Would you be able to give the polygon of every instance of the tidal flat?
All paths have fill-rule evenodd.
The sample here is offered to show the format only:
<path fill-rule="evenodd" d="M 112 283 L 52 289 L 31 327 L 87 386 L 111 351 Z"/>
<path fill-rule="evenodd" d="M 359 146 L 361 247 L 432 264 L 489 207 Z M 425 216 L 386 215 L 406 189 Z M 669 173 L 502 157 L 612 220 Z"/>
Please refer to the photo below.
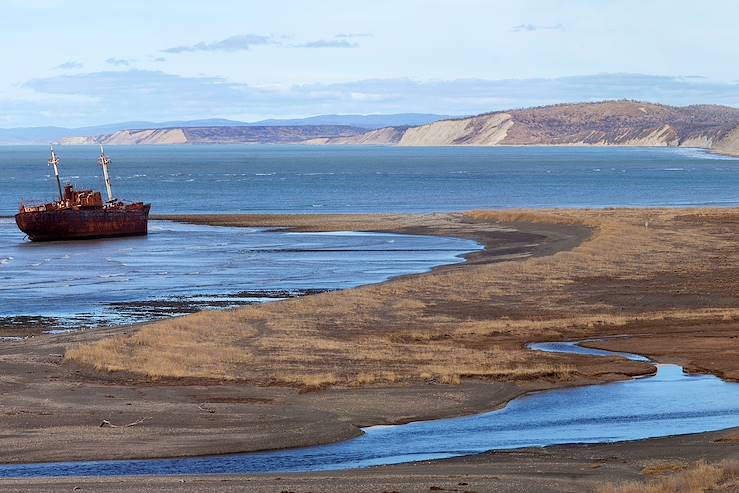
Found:
<path fill-rule="evenodd" d="M 739 316 L 736 301 L 738 211 L 734 209 L 619 209 L 486 212 L 382 216 L 178 216 L 165 219 L 236 227 L 287 227 L 299 231 L 378 231 L 471 238 L 485 245 L 487 250 L 468 255 L 468 262 L 378 284 L 223 312 L 207 312 L 141 326 L 38 337 L 2 348 L 3 375 L 18 375 L 2 382 L 8 403 L 3 461 L 9 463 L 100 458 L 166 457 L 237 452 L 332 442 L 357 435 L 360 426 L 403 422 L 488 411 L 525 392 L 626 379 L 654 372 L 652 365 L 609 358 L 543 354 L 525 350 L 526 343 L 626 335 L 598 345 L 621 351 L 639 352 L 663 363 L 678 363 L 691 372 L 714 374 L 728 380 L 738 380 L 737 339 Z M 681 465 L 703 456 L 716 460 L 738 456 L 737 440 L 702 436 L 691 451 L 677 452 Z M 606 467 L 610 475 L 597 480 L 639 479 L 638 466 L 653 460 L 646 457 L 629 461 L 630 467 Z M 593 455 L 611 447 L 631 455 L 642 444 L 582 447 Z M 139 427 L 99 428 L 102 418 L 123 425 L 146 419 Z M 547 455 L 557 456 L 561 447 L 530 454 Z M 669 439 L 676 449 L 692 439 Z M 458 460 L 466 464 L 480 464 L 481 458 Z M 337 473 L 336 477 L 351 481 L 352 473 Z M 615 452 L 604 463 L 621 460 Z"/>

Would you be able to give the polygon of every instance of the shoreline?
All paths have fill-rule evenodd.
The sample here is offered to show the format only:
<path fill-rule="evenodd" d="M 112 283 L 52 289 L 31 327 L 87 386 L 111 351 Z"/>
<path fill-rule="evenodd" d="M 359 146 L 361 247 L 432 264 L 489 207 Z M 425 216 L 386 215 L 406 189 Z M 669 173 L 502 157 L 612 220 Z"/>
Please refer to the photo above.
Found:
<path fill-rule="evenodd" d="M 397 464 L 383 464 L 366 466 L 346 467 L 315 472 L 306 471 L 292 472 L 287 471 L 281 472 L 247 472 L 240 475 L 259 477 L 281 474 L 293 477 L 308 476 L 319 474 L 348 474 L 353 472 L 367 470 L 380 470 L 408 465 L 448 463 L 483 456 L 518 453 L 522 451 L 560 449 L 579 447 L 597 448 L 612 445 L 636 446 L 640 443 L 657 440 L 691 438 L 718 435 L 731 437 L 730 441 L 739 441 L 739 433 L 735 437 L 734 432 L 739 430 L 739 425 L 702 432 L 687 432 L 641 438 L 623 439 L 600 442 L 567 442 L 549 445 L 494 448 L 487 451 L 470 453 L 439 459 L 425 459 Z M 629 353 L 614 353 L 610 355 L 591 355 L 595 357 L 612 357 L 621 358 L 633 361 L 644 361 L 654 367 L 654 371 L 650 376 L 658 373 L 659 362 L 644 359 L 641 355 Z M 176 473 L 170 471 L 159 474 L 142 473 L 113 475 L 113 477 L 170 476 L 183 475 L 187 477 L 207 477 L 207 473 L 200 472 Z M 487 410 L 480 414 L 486 414 L 505 407 L 510 403 L 522 397 L 546 391 L 529 391 L 513 397 L 492 409 Z M 597 343 L 608 344 L 608 339 L 591 341 L 560 341 L 561 345 L 573 343 L 586 349 L 585 343 Z M 265 452 L 278 452 L 286 449 L 268 449 L 264 451 L 256 450 L 252 453 Z M 530 350 L 559 353 L 559 350 L 534 349 Z M 219 473 L 218 476 L 234 476 L 238 473 Z M 60 463 L 36 463 L 36 465 L 55 465 Z M 215 458 L 220 456 L 198 456 L 204 459 Z M 639 379 L 647 375 L 637 375 L 631 379 Z M 223 454 L 219 457 L 228 457 L 235 454 Z M 564 350 L 568 354 L 580 354 L 577 352 L 571 352 Z M 618 339 L 619 335 L 609 338 Z M 70 477 L 87 477 L 71 475 Z M 465 415 L 470 418 L 476 415 Z M 35 464 L 21 464 L 32 466 Z"/>
<path fill-rule="evenodd" d="M 231 436 L 231 430 L 215 428 L 222 440 L 203 439 L 187 433 L 194 441 L 186 447 L 156 446 L 148 451 L 118 446 L 90 435 L 90 427 L 82 440 L 96 443 L 103 448 L 93 452 L 52 452 L 51 458 L 41 450 L 22 452 L 21 448 L 6 447 L 0 458 L 3 463 L 46 462 L 57 460 L 80 460 L 102 457 L 116 459 L 155 458 L 237 453 L 330 443 L 358 436 L 360 427 L 378 424 L 396 424 L 418 420 L 444 418 L 493 410 L 529 390 L 504 382 L 465 382 L 457 386 L 437 385 L 432 396 L 421 397 L 428 389 L 428 384 L 377 386 L 333 389 L 304 393 L 293 386 L 270 387 L 234 384 L 210 379 L 162 379 L 152 382 L 134 375 L 123 373 L 108 374 L 96 372 L 69 362 L 55 361 L 55 367 L 63 376 L 59 381 L 80 386 L 90 400 L 85 406 L 95 412 L 96 418 L 83 420 L 89 422 L 86 426 L 98 428 L 102 419 L 110 419 L 109 414 L 100 414 L 108 405 L 105 399 L 128 400 L 138 407 L 143 404 L 141 400 L 123 396 L 144 387 L 149 398 L 156 388 L 168 393 L 177 401 L 188 395 L 193 408 L 182 424 L 204 426 L 204 418 L 212 418 L 213 414 L 197 409 L 201 403 L 217 409 L 216 416 L 224 411 L 231 416 L 258 418 L 262 411 L 259 407 L 272 402 L 293 402 L 289 420 L 301 429 L 311 422 L 311 431 L 303 436 L 292 436 L 289 429 L 276 442 L 272 430 L 264 430 L 257 439 L 251 434 L 225 437 L 224 432 Z M 432 272 L 418 275 L 435 275 L 467 265 L 505 261 L 525 250 L 533 250 L 532 255 L 546 255 L 579 242 L 571 236 L 573 230 L 582 237 L 589 235 L 589 229 L 563 227 L 571 233 L 557 233 L 559 226 L 551 229 L 552 241 L 534 245 L 529 244 L 547 225 L 530 225 L 533 232 L 525 233 L 509 229 L 484 233 L 485 245 L 497 244 L 492 249 L 471 252 L 465 262 L 435 267 Z M 88 344 L 112 335 L 131 334 L 146 324 L 105 329 L 94 329 L 59 335 L 41 335 L 28 340 L 36 353 L 63 354 L 66 348 L 80 344 Z M 392 232 L 411 234 L 434 234 L 427 226 L 398 227 L 394 216 L 391 221 L 377 228 L 360 228 L 367 231 Z M 333 416 L 332 405 L 321 402 L 330 399 L 350 409 L 351 422 L 344 424 Z M 132 415 L 129 409 L 119 407 L 116 413 L 125 415 L 115 422 L 133 422 L 152 411 L 140 411 Z M 3 355 L 21 353 L 21 359 L 27 359 L 26 351 L 19 343 L 0 349 L 0 368 Z M 49 448 L 63 436 L 65 441 L 75 438 L 73 431 L 53 430 Z M 296 230 L 335 230 L 336 223 L 324 224 L 325 217 L 316 217 L 325 227 L 295 226 Z M 56 419 L 47 420 L 40 418 L 47 412 L 40 408 L 37 426 L 54 428 Z M 395 412 L 388 414 L 377 402 L 381 396 L 396 407 Z M 102 399 L 87 393 L 100 385 L 108 395 Z M 126 430 L 127 435 L 139 435 L 143 427 Z M 379 285 L 386 285 L 415 275 L 397 277 Z M 28 361 L 32 367 L 31 374 L 40 372 L 36 361 Z M 170 417 L 158 426 L 172 427 Z M 377 216 L 365 216 L 361 219 L 377 222 Z M 218 391 L 208 391 L 207 386 L 215 383 Z M 46 389 L 47 394 L 54 395 L 62 390 Z M 434 233 L 442 236 L 449 235 L 448 231 Z M 169 402 L 171 406 L 181 407 L 181 403 Z M 293 222 L 296 217 L 288 216 L 283 218 Z M 549 388 L 548 383 L 536 388 Z M 63 419 L 78 421 L 71 416 Z M 276 219 L 268 217 L 264 219 L 271 222 Z M 228 396 L 213 396 L 215 392 Z M 67 400 L 58 394 L 61 401 Z"/>
<path fill-rule="evenodd" d="M 632 441 L 597 444 L 569 444 L 538 448 L 526 448 L 488 452 L 460 457 L 339 471 L 253 475 L 195 475 L 13 478 L 0 479 L 0 485 L 8 492 L 40 491 L 53 493 L 75 489 L 109 492 L 133 493 L 153 491 L 200 492 L 205 488 L 227 492 L 243 491 L 247 489 L 258 493 L 280 491 L 319 491 L 327 493 L 379 493 L 384 491 L 425 492 L 429 491 L 510 492 L 528 491 L 554 493 L 565 489 L 574 493 L 591 492 L 604 485 L 664 478 L 688 468 L 699 461 L 717 463 L 723 460 L 739 460 L 739 427 L 718 431 Z"/>
<path fill-rule="evenodd" d="M 419 419 L 433 419 L 437 417 L 448 417 L 479 412 L 491 409 L 494 402 L 501 405 L 513 398 L 524 393 L 537 390 L 537 385 L 550 388 L 577 385 L 575 381 L 563 382 L 539 382 L 532 387 L 531 383 L 523 385 L 504 382 L 472 380 L 465 379 L 457 386 L 434 385 L 434 399 L 423 401 L 423 395 L 428 393 L 428 384 L 414 385 L 405 384 L 391 387 L 373 386 L 343 389 L 328 389 L 315 392 L 300 393 L 293 388 L 272 388 L 256 387 L 250 388 L 247 395 L 237 386 L 226 383 L 219 384 L 218 389 L 222 394 L 232 394 L 208 405 L 215 409 L 215 414 L 205 412 L 210 418 L 223 419 L 220 415 L 225 412 L 229 421 L 238 415 L 241 419 L 258 418 L 265 410 L 260 408 L 273 406 L 266 401 L 288 403 L 294 407 L 312 410 L 308 414 L 298 418 L 304 424 L 297 428 L 309 429 L 315 434 L 305 443 L 298 443 L 293 446 L 303 446 L 307 444 L 326 443 L 342 439 L 362 425 L 413 421 Z M 455 224 L 437 228 L 436 234 L 444 236 L 460 236 L 451 233 L 456 229 L 458 234 L 464 228 L 471 236 L 476 228 L 482 231 L 490 227 L 490 223 L 470 221 L 465 222 L 463 214 L 442 214 L 429 216 L 414 216 L 400 215 L 382 216 L 354 215 L 244 216 L 222 215 L 190 218 L 199 221 L 219 222 L 214 225 L 233 226 L 240 221 L 243 225 L 262 226 L 267 222 L 273 222 L 272 227 L 282 227 L 289 222 L 297 230 L 336 230 L 339 225 L 365 225 L 358 230 L 370 231 L 427 234 L 431 231 L 430 226 L 422 221 L 432 221 L 442 217 L 455 219 Z M 569 252 L 573 248 L 580 248 L 593 240 L 593 228 L 574 225 L 555 225 L 535 222 L 528 224 L 528 234 L 541 234 L 543 230 L 550 229 L 547 241 L 533 247 L 528 246 L 527 256 L 521 258 L 521 245 L 515 248 L 510 246 L 515 243 L 510 234 L 500 237 L 490 236 L 483 244 L 488 247 L 493 246 L 492 251 L 473 252 L 465 263 L 438 267 L 430 273 L 407 276 L 414 279 L 405 279 L 406 275 L 386 282 L 380 287 L 385 287 L 411 281 L 419 277 L 437 278 L 471 269 L 487 268 L 506 260 L 523 260 L 540 258 L 545 259 L 559 251 Z M 82 386 L 89 385 L 99 388 L 96 392 L 109 392 L 109 399 L 119 399 L 117 395 L 125 387 L 132 386 L 152 399 L 155 389 L 168 392 L 178 401 L 177 406 L 182 407 L 181 394 L 178 390 L 185 386 L 198 387 L 198 382 L 175 381 L 166 384 L 153 382 L 147 383 L 139 378 L 122 375 L 103 375 L 88 371 L 68 362 L 56 365 L 63 375 Z M 68 347 L 77 343 L 90 343 L 105 335 L 119 332 L 132 334 L 135 328 L 125 327 L 108 330 L 106 334 L 89 334 L 93 331 L 75 336 L 57 336 L 46 338 L 52 344 L 40 345 L 38 352 L 51 352 L 52 347 Z M 355 410 L 347 416 L 353 425 L 329 432 L 326 428 L 316 435 L 314 427 L 317 419 L 326 426 L 321 414 L 338 407 L 354 407 Z M 590 362 L 578 360 L 579 371 L 591 371 L 593 381 L 627 378 L 632 375 L 602 372 L 610 366 L 597 362 Z M 381 396 L 385 399 L 384 403 L 393 406 L 397 405 L 403 407 L 395 411 L 395 416 L 389 416 L 386 409 L 382 409 L 376 405 L 367 412 L 357 414 L 357 407 L 365 407 L 377 400 Z M 139 430 L 146 428 L 151 432 L 151 425 L 159 429 L 160 423 L 152 423 L 138 429 L 130 428 L 123 432 L 117 433 L 117 439 L 144 439 L 145 434 L 139 434 Z M 139 411 L 137 415 L 133 415 L 124 408 L 114 407 L 121 416 L 119 422 L 126 422 L 130 418 L 140 417 L 144 411 Z M 705 209 L 682 209 L 679 213 L 688 215 L 709 211 Z M 522 228 L 524 223 L 520 221 L 510 221 L 502 223 L 507 228 L 516 223 Z M 105 448 L 103 440 L 95 449 L 97 457 Z M 88 426 L 97 427 L 101 415 L 98 414 Z M 100 437 L 88 436 L 89 444 L 100 442 Z M 199 398 L 207 396 L 200 387 L 189 392 L 200 392 Z M 524 245 L 530 242 L 531 237 L 518 237 Z M 271 444 L 276 443 L 273 435 L 264 438 Z M 655 320 L 650 323 L 664 327 L 664 321 Z M 572 214 L 588 215 L 587 211 L 571 211 Z M 421 224 L 408 224 L 409 218 L 418 222 L 420 217 Z M 624 326 L 617 326 L 605 332 L 612 333 Z M 253 436 L 242 434 L 242 440 L 247 437 L 254 444 Z M 136 405 L 140 405 L 141 397 L 131 400 Z M 2 462 L 8 463 L 8 455 L 3 453 Z M 187 399 L 195 408 L 198 400 Z M 732 211 L 717 210 L 716 214 L 720 215 Z M 10 462 L 36 462 L 33 460 L 16 460 Z M 715 374 L 716 370 L 712 368 L 702 369 Z M 204 448 L 213 450 L 215 444 L 212 443 Z M 114 410 L 107 405 L 97 410 L 108 408 L 109 412 Z M 173 216 L 156 217 L 171 220 Z M 191 443 L 187 450 L 195 450 Z M 624 341 L 625 346 L 635 341 Z M 519 213 L 522 211 L 511 211 L 507 214 Z M 98 402 L 92 404 L 92 408 L 99 406 Z M 440 467 L 439 463 L 434 463 L 433 468 Z M 572 335 L 577 335 L 576 331 L 569 330 Z M 183 448 L 179 448 L 177 456 L 181 454 Z M 656 359 L 662 360 L 666 357 L 662 355 Z M 736 444 L 729 449 L 736 451 Z M 351 291 L 363 291 L 363 287 Z M 7 354 L 4 347 L 1 355 Z M 417 409 L 426 410 L 419 414 Z M 518 264 L 519 262 L 510 263 L 506 265 Z M 637 368 L 631 368 L 631 374 Z M 728 333 L 735 333 L 733 328 Z M 623 370 L 623 365 L 616 366 Z M 234 396 L 241 391 L 241 396 Z M 186 455 L 203 455 L 202 453 Z M 368 224 L 375 226 L 369 229 Z M 440 399 L 444 403 L 440 407 Z M 287 419 L 294 421 L 295 417 Z M 475 257 L 484 252 L 484 255 Z M 339 228 L 343 230 L 352 228 Z"/>
<path fill-rule="evenodd" d="M 264 146 L 300 146 L 323 147 L 333 146 L 340 147 L 386 147 L 409 148 L 427 147 L 452 148 L 581 148 L 585 149 L 592 148 L 624 148 L 647 149 L 663 148 L 668 149 L 691 149 L 724 156 L 739 158 L 739 151 L 728 151 L 706 147 L 670 145 L 597 144 L 577 143 L 549 144 L 495 144 L 491 145 L 477 144 L 428 144 L 418 145 L 412 144 L 400 145 L 396 143 L 319 143 L 309 141 L 287 142 L 253 142 L 219 143 L 133 143 L 124 144 L 108 143 L 105 146 L 142 146 L 146 147 L 167 146 L 177 146 L 181 147 L 196 146 L 221 146 L 225 145 Z M 64 146 L 81 147 L 95 147 L 99 145 L 94 143 L 65 143 Z M 47 144 L 40 143 L 36 144 L 0 144 L 0 147 L 25 146 L 47 146 Z"/>

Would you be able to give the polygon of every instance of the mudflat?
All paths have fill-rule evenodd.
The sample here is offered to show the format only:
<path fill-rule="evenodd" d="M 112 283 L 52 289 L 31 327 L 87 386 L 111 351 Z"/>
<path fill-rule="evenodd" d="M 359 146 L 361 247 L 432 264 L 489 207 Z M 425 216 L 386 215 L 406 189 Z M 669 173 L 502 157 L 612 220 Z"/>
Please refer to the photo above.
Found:
<path fill-rule="evenodd" d="M 423 462 L 339 472 L 252 476 L 221 476 L 122 477 L 106 478 L 45 478 L 2 481 L 3 491 L 14 492 L 28 491 L 49 492 L 73 491 L 118 492 L 174 491 L 181 492 L 235 492 L 239 491 L 270 492 L 382 493 L 393 491 L 415 493 L 434 491 L 480 493 L 493 491 L 504 493 L 533 492 L 552 493 L 566 491 L 575 493 L 596 491 L 624 483 L 639 484 L 645 481 L 662 481 L 695 467 L 695 462 L 704 460 L 710 463 L 739 460 L 739 428 L 720 432 L 604 445 L 577 445 L 490 453 L 432 462 Z M 734 492 L 739 484 L 735 479 L 716 481 L 717 487 L 711 491 Z"/>
<path fill-rule="evenodd" d="M 652 365 L 616 359 L 534 353 L 525 349 L 526 342 L 627 335 L 603 344 L 732 379 L 739 379 L 737 296 L 739 209 L 663 210 L 625 209 L 487 212 L 423 215 L 171 216 L 166 219 L 225 226 L 284 227 L 302 231 L 356 230 L 445 235 L 477 239 L 487 250 L 469 255 L 468 262 L 348 291 L 325 293 L 227 312 L 207 312 L 146 325 L 54 335 L 40 335 L 0 347 L 0 391 L 3 415 L 0 438 L 0 461 L 9 463 L 85 459 L 168 457 L 237 452 L 325 443 L 356 436 L 360 426 L 460 415 L 492 409 L 527 391 L 618 380 L 653 372 Z M 336 491 L 385 491 L 381 489 L 361 489 L 364 475 L 376 474 L 371 484 L 401 484 L 419 470 L 416 487 L 428 492 L 427 475 L 467 474 L 461 469 L 504 478 L 500 484 L 518 485 L 511 475 L 539 469 L 551 471 L 556 487 L 590 478 L 632 479 L 639 476 L 637 464 L 605 468 L 613 474 L 583 471 L 584 454 L 598 447 L 557 447 L 550 449 L 499 454 L 486 463 L 484 457 L 335 474 Z M 677 446 L 684 437 L 659 442 L 684 463 L 696 457 L 735 457 L 739 446 L 736 440 L 713 441 L 707 433 L 693 453 Z M 332 491 L 325 475 L 290 478 L 297 489 Z M 655 450 L 649 441 L 601 447 L 623 447 L 623 458 L 641 450 Z M 171 479 L 126 480 L 128 485 L 169 484 Z M 205 486 L 221 489 L 234 479 L 208 479 Z M 102 480 L 94 489 L 115 488 L 119 479 Z M 117 427 L 99 427 L 104 419 Z M 570 467 L 562 457 L 574 457 Z"/>

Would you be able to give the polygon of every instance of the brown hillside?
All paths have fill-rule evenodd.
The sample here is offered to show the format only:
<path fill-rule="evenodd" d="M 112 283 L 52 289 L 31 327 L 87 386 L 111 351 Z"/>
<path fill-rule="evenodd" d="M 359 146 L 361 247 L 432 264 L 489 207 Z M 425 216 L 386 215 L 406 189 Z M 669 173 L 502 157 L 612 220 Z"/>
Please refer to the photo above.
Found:
<path fill-rule="evenodd" d="M 559 145 L 674 146 L 707 148 L 728 154 L 739 154 L 739 109 L 714 105 L 701 105 L 677 107 L 634 101 L 623 100 L 588 103 L 564 104 L 483 114 L 462 119 L 439 121 L 425 125 L 383 133 L 389 138 L 379 143 L 376 132 L 372 143 L 393 144 L 412 146 L 427 145 Z M 367 143 L 366 135 L 336 139 L 325 139 L 322 143 Z"/>

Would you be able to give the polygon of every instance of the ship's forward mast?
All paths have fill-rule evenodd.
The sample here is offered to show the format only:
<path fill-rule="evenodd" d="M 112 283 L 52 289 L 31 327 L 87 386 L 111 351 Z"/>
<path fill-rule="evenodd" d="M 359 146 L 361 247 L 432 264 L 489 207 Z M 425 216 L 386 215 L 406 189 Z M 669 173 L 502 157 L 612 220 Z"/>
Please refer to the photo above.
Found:
<path fill-rule="evenodd" d="M 108 202 L 113 202 L 114 200 L 112 193 L 108 167 L 110 160 L 104 153 L 103 145 L 101 143 L 100 148 L 100 155 L 97 162 L 102 167 L 106 189 L 108 198 Z"/>
<path fill-rule="evenodd" d="M 59 166 L 59 160 L 54 150 L 53 145 L 50 145 L 50 149 L 51 155 L 48 161 L 48 165 L 53 167 L 56 180 L 58 188 L 59 198 L 60 202 L 64 200 L 59 173 L 58 164 Z"/>

